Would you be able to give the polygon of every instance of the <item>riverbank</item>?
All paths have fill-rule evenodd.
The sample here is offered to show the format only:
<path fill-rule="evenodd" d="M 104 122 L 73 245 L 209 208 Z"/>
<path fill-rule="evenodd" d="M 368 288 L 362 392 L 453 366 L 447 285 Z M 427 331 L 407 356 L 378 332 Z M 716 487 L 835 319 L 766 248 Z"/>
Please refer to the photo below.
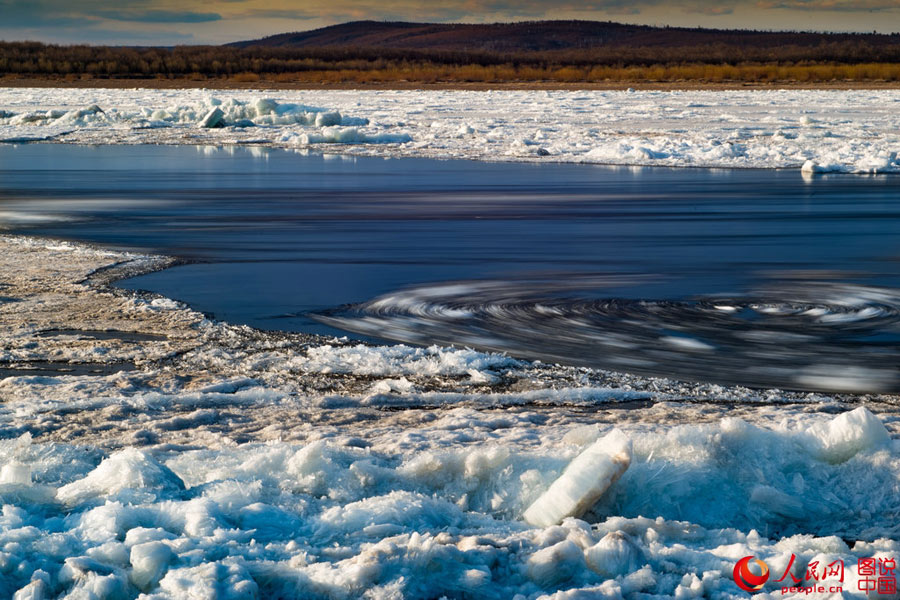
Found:
<path fill-rule="evenodd" d="M 548 90 L 571 91 L 587 90 L 612 91 L 629 89 L 659 91 L 726 91 L 751 90 L 900 90 L 900 81 L 824 81 L 814 82 L 792 81 L 762 81 L 758 82 L 736 81 L 708 81 L 696 80 L 662 81 L 635 80 L 578 82 L 544 81 L 500 81 L 496 82 L 458 81 L 410 81 L 404 80 L 363 82 L 341 81 L 318 82 L 312 81 L 298 81 L 261 77 L 247 81 L 231 78 L 193 78 L 185 77 L 145 79 L 141 78 L 67 78 L 16 76 L 8 75 L 0 79 L 0 88 L 79 88 L 102 89 L 195 89 L 240 90 L 268 89 L 277 90 L 446 90 L 503 91 Z"/>

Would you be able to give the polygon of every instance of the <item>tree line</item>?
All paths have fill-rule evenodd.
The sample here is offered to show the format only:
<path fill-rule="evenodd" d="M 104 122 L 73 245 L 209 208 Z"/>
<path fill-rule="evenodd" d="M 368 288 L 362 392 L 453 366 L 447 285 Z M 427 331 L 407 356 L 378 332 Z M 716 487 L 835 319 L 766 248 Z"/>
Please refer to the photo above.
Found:
<path fill-rule="evenodd" d="M 838 70 L 840 66 L 879 65 L 855 74 L 891 79 L 900 67 L 900 36 L 890 36 L 891 43 L 873 43 L 864 36 L 843 38 L 811 46 L 799 44 L 743 46 L 722 41 L 710 44 L 667 46 L 606 46 L 533 52 L 484 52 L 359 48 L 321 48 L 198 46 L 157 47 L 67 46 L 28 42 L 0 42 L 0 75 L 43 77 L 85 76 L 118 78 L 251 77 L 332 81 L 342 77 L 346 80 L 389 80 L 393 77 L 416 80 L 416 71 L 454 80 L 454 73 L 497 73 L 520 79 L 543 77 L 568 69 L 566 77 L 588 81 L 602 75 L 640 71 L 644 73 L 687 73 L 690 66 L 700 73 L 703 66 L 718 67 L 727 76 L 728 69 L 777 68 L 853 76 L 853 69 Z"/>

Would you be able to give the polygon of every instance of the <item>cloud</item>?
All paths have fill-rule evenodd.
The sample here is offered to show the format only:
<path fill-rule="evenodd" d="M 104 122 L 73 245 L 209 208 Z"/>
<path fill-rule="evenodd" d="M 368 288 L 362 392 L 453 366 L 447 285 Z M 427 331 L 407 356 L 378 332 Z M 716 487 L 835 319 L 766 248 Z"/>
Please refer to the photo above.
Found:
<path fill-rule="evenodd" d="M 90 36 L 94 39 L 105 40 L 101 43 L 121 45 L 146 45 L 150 46 L 161 45 L 196 44 L 197 42 L 194 34 L 189 32 L 178 32 L 170 31 L 165 33 L 164 40 L 158 31 L 126 30 L 118 30 L 102 28 L 94 28 L 90 30 Z"/>
<path fill-rule="evenodd" d="M 722 3 L 709 4 L 697 3 L 692 6 L 686 6 L 684 10 L 690 13 L 715 16 L 730 15 L 734 13 L 734 6 L 726 5 Z"/>
<path fill-rule="evenodd" d="M 549 19 L 621 20 L 625 22 L 693 26 L 773 28 L 882 30 L 891 26 L 883 14 L 900 9 L 900 0 L 444 0 L 432 2 L 417 0 L 115 0 L 0 0 L 0 35 L 9 39 L 40 39 L 48 41 L 81 41 L 91 43 L 154 43 L 165 45 L 194 39 L 201 43 L 216 43 L 260 37 L 293 29 L 308 29 L 353 20 L 383 20 L 429 22 L 492 22 Z"/>
<path fill-rule="evenodd" d="M 216 21 L 221 20 L 222 16 L 218 13 L 206 12 L 180 11 L 158 10 L 148 10 L 146 11 L 101 11 L 96 13 L 96 16 L 111 20 L 122 21 L 152 23 L 196 23 Z"/>
<path fill-rule="evenodd" d="M 241 17 L 251 18 L 272 19 L 309 20 L 320 18 L 322 14 L 317 14 L 302 10 L 282 9 L 271 9 L 263 8 L 261 9 L 251 9 L 240 13 Z M 234 3 L 246 1 L 244 0 L 223 0 Z"/>
<path fill-rule="evenodd" d="M 168 32 L 162 37 L 158 31 L 120 30 L 93 27 L 88 29 L 76 28 L 7 28 L 3 22 L 0 26 L 0 40 L 29 40 L 60 44 L 100 44 L 138 46 L 143 45 L 152 46 L 188 44 L 194 44 L 198 43 L 193 33 L 185 32 Z"/>
<path fill-rule="evenodd" d="M 93 24 L 92 20 L 82 15 L 71 14 L 64 10 L 54 11 L 48 9 L 43 2 L 37 1 L 31 2 L 20 0 L 0 0 L 0 27 L 5 29 L 41 27 L 81 27 Z"/>
<path fill-rule="evenodd" d="M 864 12 L 897 10 L 900 6 L 896 0 L 778 0 L 774 1 L 762 0 L 755 4 L 761 9 L 778 9 L 847 12 Z"/>

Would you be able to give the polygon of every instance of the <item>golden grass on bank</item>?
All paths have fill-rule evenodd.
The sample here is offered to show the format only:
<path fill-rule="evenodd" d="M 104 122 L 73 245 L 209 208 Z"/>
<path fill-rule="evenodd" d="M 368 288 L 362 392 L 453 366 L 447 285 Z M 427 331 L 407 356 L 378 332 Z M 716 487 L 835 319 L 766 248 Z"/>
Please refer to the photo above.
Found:
<path fill-rule="evenodd" d="M 731 85 L 754 84 L 786 84 L 883 83 L 892 84 L 900 81 L 900 63 L 869 63 L 847 64 L 814 63 L 664 64 L 642 66 L 587 64 L 583 65 L 485 64 L 451 64 L 426 61 L 377 59 L 373 60 L 352 59 L 329 62 L 321 59 L 307 58 L 284 65 L 286 70 L 277 72 L 265 71 L 265 65 L 247 61 L 246 69 L 230 74 L 217 75 L 199 70 L 188 71 L 181 75 L 174 73 L 118 74 L 112 64 L 94 73 L 69 73 L 53 75 L 37 75 L 39 79 L 74 81 L 123 79 L 128 80 L 154 79 L 200 81 L 225 81 L 237 84 L 255 84 L 263 82 L 304 85 L 355 84 L 519 84 L 540 83 L 566 85 L 647 83 L 652 84 L 712 84 Z M 1 76 L 5 79 L 27 78 L 28 74 L 8 73 Z"/>
<path fill-rule="evenodd" d="M 237 82 L 244 83 L 251 83 L 260 81 L 261 77 L 259 74 L 251 72 L 242 72 L 244 73 L 239 73 L 233 76 L 232 79 Z"/>
<path fill-rule="evenodd" d="M 900 81 L 900 64 L 888 63 L 872 63 L 849 65 L 786 65 L 768 64 L 714 65 L 702 64 L 639 66 L 568 66 L 546 67 L 504 65 L 449 65 L 404 63 L 371 68 L 312 69 L 274 75 L 263 78 L 281 82 L 314 83 L 377 83 L 396 82 L 449 83 L 459 82 L 484 83 L 557 82 L 564 83 L 641 82 L 661 82 L 760 83 L 792 82 L 811 83 L 850 81 L 872 81 L 893 82 Z M 255 82 L 260 80 L 260 75 L 252 73 L 242 73 L 231 77 L 235 82 Z"/>

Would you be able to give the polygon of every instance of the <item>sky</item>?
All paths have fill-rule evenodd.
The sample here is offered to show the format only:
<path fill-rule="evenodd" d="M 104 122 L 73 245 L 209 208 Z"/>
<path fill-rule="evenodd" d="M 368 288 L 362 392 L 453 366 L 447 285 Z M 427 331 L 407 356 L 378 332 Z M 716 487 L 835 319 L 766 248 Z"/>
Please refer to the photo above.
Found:
<path fill-rule="evenodd" d="M 214 44 L 250 39 L 283 32 L 307 30 L 346 21 L 366 19 L 441 22 L 494 22 L 545 19 L 586 19 L 658 25 L 830 31 L 900 32 L 900 0 L 598 0 L 581 2 L 572 0 L 431 0 L 215 0 L 4 0 L 0 0 L 0 40 L 34 40 L 61 44 L 74 43 L 143 45 Z"/>

